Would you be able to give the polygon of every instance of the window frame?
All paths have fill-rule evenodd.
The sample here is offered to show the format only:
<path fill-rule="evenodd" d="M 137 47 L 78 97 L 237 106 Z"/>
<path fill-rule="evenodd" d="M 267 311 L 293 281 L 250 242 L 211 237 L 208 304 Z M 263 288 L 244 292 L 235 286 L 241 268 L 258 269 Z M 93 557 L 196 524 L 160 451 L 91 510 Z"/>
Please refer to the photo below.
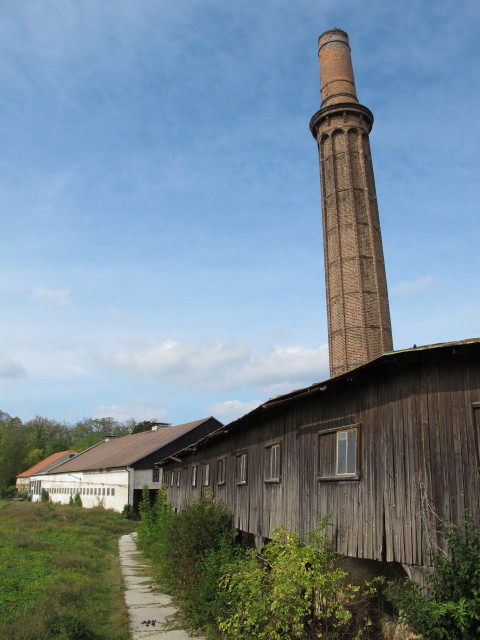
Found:
<path fill-rule="evenodd" d="M 330 435 L 335 435 L 335 439 L 334 448 L 335 452 L 334 459 L 334 473 L 330 475 L 322 475 L 319 467 L 317 471 L 317 479 L 319 482 L 330 481 L 357 481 L 361 479 L 361 468 L 360 464 L 361 460 L 361 423 L 356 423 L 325 429 L 317 432 L 317 465 L 320 466 L 321 444 L 321 438 Z M 338 473 L 339 453 L 339 433 L 355 432 L 355 472 Z M 347 453 L 348 451 L 348 435 L 347 437 Z"/>
<path fill-rule="evenodd" d="M 277 484 L 281 483 L 282 475 L 282 460 L 281 441 L 275 441 L 265 446 L 264 482 L 267 484 Z M 277 468 L 276 475 L 273 474 L 272 464 L 275 459 Z M 274 450 L 278 452 L 275 456 L 273 454 Z"/>
<path fill-rule="evenodd" d="M 216 483 L 218 486 L 222 486 L 226 484 L 226 457 L 224 456 L 217 459 L 216 472 Z M 219 472 L 221 468 L 221 473 Z"/>
<path fill-rule="evenodd" d="M 242 451 L 235 454 L 236 458 L 236 467 L 235 471 L 236 475 L 236 486 L 244 486 L 248 484 L 248 451 Z"/>
<path fill-rule="evenodd" d="M 152 469 L 152 483 L 156 483 L 160 482 L 160 468 L 154 466 Z"/>
<path fill-rule="evenodd" d="M 191 485 L 193 487 L 197 487 L 198 475 L 198 465 L 194 465 L 192 466 Z"/>
<path fill-rule="evenodd" d="M 480 470 L 480 402 L 473 402 L 472 405 L 474 437 L 476 447 L 477 465 Z"/>
<path fill-rule="evenodd" d="M 203 466 L 202 481 L 202 487 L 206 487 L 210 486 L 210 463 L 205 463 L 201 466 Z"/>

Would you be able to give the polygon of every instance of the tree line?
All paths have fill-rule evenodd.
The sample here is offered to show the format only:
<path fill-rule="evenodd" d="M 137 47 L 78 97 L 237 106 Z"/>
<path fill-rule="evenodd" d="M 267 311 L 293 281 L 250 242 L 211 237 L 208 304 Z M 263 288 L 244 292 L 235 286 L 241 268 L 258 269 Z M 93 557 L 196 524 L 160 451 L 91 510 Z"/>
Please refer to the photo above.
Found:
<path fill-rule="evenodd" d="M 62 422 L 42 416 L 37 416 L 24 422 L 19 417 L 13 417 L 4 411 L 0 411 L 0 494 L 6 491 L 8 487 L 15 485 L 16 476 L 52 454 L 70 449 L 79 453 L 103 440 L 108 436 L 119 437 L 142 431 L 150 430 L 153 425 L 158 424 L 154 420 L 138 422 L 133 418 L 120 422 L 111 417 L 97 418 L 84 418 L 73 424 Z"/>

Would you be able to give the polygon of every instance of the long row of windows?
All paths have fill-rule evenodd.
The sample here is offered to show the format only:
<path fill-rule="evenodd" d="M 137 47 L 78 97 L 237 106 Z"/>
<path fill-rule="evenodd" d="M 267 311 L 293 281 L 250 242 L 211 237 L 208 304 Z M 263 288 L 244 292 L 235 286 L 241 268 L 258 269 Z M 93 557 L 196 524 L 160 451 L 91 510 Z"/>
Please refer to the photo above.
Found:
<path fill-rule="evenodd" d="M 115 496 L 115 487 L 83 487 L 79 488 L 69 487 L 53 487 L 51 488 L 47 488 L 47 490 L 50 494 L 59 495 L 73 495 L 77 494 L 83 495 L 106 496 Z"/>
<path fill-rule="evenodd" d="M 358 458 L 359 444 L 359 424 L 325 430 L 319 433 L 318 466 L 318 480 L 359 479 L 359 462 Z M 276 442 L 265 447 L 264 468 L 264 483 L 279 483 L 281 479 L 281 442 Z M 211 463 L 206 463 L 199 465 L 192 465 L 190 472 L 190 482 L 192 487 L 203 486 L 210 486 L 212 480 Z M 245 485 L 248 481 L 248 454 L 245 450 L 235 454 L 235 480 L 237 485 Z M 218 485 L 225 485 L 227 458 L 223 456 L 216 461 L 213 481 Z M 165 473 L 165 483 L 171 487 L 180 487 L 182 470 L 176 470 Z"/>

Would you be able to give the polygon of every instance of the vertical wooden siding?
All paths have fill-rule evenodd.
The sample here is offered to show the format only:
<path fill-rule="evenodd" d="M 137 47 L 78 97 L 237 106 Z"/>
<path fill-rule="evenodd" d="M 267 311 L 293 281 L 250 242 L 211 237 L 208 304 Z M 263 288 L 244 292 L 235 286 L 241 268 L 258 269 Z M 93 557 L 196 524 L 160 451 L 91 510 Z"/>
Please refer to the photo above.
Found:
<path fill-rule="evenodd" d="M 165 470 L 183 467 L 181 487 L 168 487 L 169 499 L 177 509 L 201 494 L 200 476 L 197 488 L 191 487 L 191 465 L 207 462 L 211 464 L 211 491 L 233 510 L 235 528 L 267 539 L 278 526 L 284 525 L 304 533 L 314 528 L 323 515 L 331 514 L 333 527 L 329 531 L 336 549 L 347 556 L 417 565 L 426 564 L 436 523 L 426 507 L 430 504 L 439 516 L 457 523 L 467 507 L 480 523 L 479 493 L 480 483 L 478 452 L 474 434 L 473 403 L 480 402 L 480 365 L 474 354 L 454 354 L 439 349 L 437 353 L 419 354 L 417 361 L 391 360 L 375 371 L 367 371 L 363 380 L 355 377 L 309 397 L 258 412 L 240 425 L 227 436 L 219 438 L 183 460 L 180 465 L 168 463 Z M 360 423 L 360 479 L 318 481 L 318 434 L 323 430 Z M 264 477 L 266 444 L 281 443 L 281 482 L 267 484 Z M 236 485 L 236 454 L 244 451 L 248 453 L 248 480 L 246 485 Z M 225 485 L 216 484 L 216 460 L 225 455 Z"/>

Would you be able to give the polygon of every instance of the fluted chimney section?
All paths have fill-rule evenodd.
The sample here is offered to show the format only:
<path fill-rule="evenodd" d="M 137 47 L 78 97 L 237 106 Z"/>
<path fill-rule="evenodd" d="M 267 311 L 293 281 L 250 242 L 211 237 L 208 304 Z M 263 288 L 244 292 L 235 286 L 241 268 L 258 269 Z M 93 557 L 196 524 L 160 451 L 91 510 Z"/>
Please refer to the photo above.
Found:
<path fill-rule="evenodd" d="M 373 120 L 371 111 L 358 103 L 350 54 L 348 35 L 338 28 L 323 33 L 319 39 L 319 55 L 322 99 L 321 108 L 311 119 L 310 129 L 318 144 L 320 164 L 329 343 L 330 375 L 334 377 L 363 364 L 393 349 L 387 287 L 380 227 L 369 141 Z"/>

